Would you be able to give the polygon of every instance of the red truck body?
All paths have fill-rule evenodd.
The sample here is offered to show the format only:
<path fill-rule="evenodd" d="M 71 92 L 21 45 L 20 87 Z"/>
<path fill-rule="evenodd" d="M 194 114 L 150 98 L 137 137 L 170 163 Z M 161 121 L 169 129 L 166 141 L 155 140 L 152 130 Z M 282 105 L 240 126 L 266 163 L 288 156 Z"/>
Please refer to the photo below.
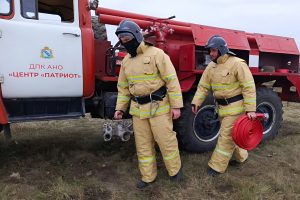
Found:
<path fill-rule="evenodd" d="M 190 90 L 192 86 L 197 74 L 202 74 L 203 70 L 197 68 L 196 54 L 197 49 L 203 48 L 210 37 L 217 34 L 223 36 L 231 49 L 243 58 L 249 63 L 249 56 L 257 56 L 259 61 L 256 66 L 249 66 L 256 79 L 261 80 L 261 77 L 272 77 L 271 79 L 281 80 L 285 78 L 297 87 L 298 83 L 298 79 L 299 57 L 300 54 L 294 39 L 286 37 L 254 33 L 248 33 L 243 31 L 220 28 L 175 21 L 165 21 L 155 17 L 120 11 L 104 8 L 98 8 L 95 13 L 100 16 L 99 19 L 101 23 L 115 25 L 125 18 L 133 20 L 137 23 L 144 29 L 155 26 L 167 26 L 175 31 L 170 35 L 163 30 L 155 32 L 155 36 L 159 35 L 160 37 L 156 37 L 156 44 L 166 51 L 170 57 L 178 73 L 179 78 L 181 81 L 182 92 L 186 92 Z M 275 72 L 263 72 L 260 68 L 264 66 L 274 66 Z M 110 80 L 103 74 L 97 74 L 100 79 L 105 80 Z M 96 65 L 100 72 L 103 65 Z M 101 44 L 96 46 L 96 51 L 101 51 L 97 47 L 101 48 Z M 287 65 L 288 61 L 292 63 Z M 287 96 L 284 100 L 288 100 Z"/>

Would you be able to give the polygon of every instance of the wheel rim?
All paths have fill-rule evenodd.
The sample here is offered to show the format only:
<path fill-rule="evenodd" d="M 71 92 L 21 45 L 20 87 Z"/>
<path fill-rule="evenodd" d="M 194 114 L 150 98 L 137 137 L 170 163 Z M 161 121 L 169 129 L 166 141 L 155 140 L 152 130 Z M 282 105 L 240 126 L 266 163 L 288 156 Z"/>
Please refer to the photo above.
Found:
<path fill-rule="evenodd" d="M 275 124 L 276 114 L 276 110 L 274 106 L 270 103 L 266 102 L 261 102 L 257 107 L 257 112 L 260 113 L 267 113 L 269 117 L 268 119 L 262 121 L 263 126 L 264 130 L 263 134 L 267 134 L 273 127 Z"/>
<path fill-rule="evenodd" d="M 218 137 L 220 128 L 220 121 L 218 120 L 218 116 L 215 112 L 215 106 L 213 105 L 206 105 L 199 110 L 196 115 L 193 122 L 193 130 L 196 137 L 201 141 L 205 142 L 209 142 L 214 140 Z"/>

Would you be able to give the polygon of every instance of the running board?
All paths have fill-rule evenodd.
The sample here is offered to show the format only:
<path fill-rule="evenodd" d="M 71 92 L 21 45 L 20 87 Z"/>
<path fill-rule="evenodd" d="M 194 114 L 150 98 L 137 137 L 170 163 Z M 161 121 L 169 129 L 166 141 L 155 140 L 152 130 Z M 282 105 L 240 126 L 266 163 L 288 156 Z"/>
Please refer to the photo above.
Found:
<path fill-rule="evenodd" d="M 45 120 L 59 119 L 78 118 L 84 116 L 85 112 L 84 105 L 84 101 L 82 97 L 73 98 L 46 98 L 24 99 L 3 99 L 4 104 L 8 115 L 8 119 L 9 123 L 26 121 Z"/>

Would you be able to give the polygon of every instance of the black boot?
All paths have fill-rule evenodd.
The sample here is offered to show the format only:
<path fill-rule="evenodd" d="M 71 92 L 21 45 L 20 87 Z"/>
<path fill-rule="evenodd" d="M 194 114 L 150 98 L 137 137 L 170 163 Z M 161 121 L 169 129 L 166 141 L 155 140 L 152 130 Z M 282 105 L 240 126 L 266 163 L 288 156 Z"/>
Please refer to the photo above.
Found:
<path fill-rule="evenodd" d="M 235 167 L 239 167 L 246 163 L 248 160 L 249 159 L 245 160 L 244 162 L 239 162 L 235 160 L 231 160 L 229 161 L 229 165 Z"/>
<path fill-rule="evenodd" d="M 145 182 L 141 180 L 140 179 L 137 183 L 136 187 L 139 189 L 141 189 L 145 188 L 150 185 L 150 184 L 154 182 L 155 181 L 151 182 L 147 183 L 149 182 Z"/>
<path fill-rule="evenodd" d="M 215 177 L 219 175 L 221 173 L 219 172 L 218 172 L 213 169 L 209 167 L 207 170 L 207 175 L 212 176 L 210 177 Z"/>
<path fill-rule="evenodd" d="M 170 177 L 171 181 L 177 182 L 178 183 L 182 181 L 183 177 L 182 167 L 181 167 L 177 174 L 173 176 Z"/>

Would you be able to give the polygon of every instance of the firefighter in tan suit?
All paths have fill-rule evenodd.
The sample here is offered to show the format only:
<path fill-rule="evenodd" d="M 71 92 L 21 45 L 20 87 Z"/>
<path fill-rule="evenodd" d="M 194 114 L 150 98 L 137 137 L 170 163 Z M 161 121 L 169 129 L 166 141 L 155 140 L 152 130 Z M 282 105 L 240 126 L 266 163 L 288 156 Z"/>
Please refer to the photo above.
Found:
<path fill-rule="evenodd" d="M 181 163 L 176 135 L 173 129 L 173 125 L 172 118 L 176 119 L 180 117 L 180 109 L 183 105 L 180 85 L 174 68 L 169 57 L 163 51 L 144 42 L 143 36 L 139 27 L 136 23 L 128 20 L 123 20 L 119 25 L 116 31 L 118 38 L 129 54 L 126 55 L 122 62 L 118 82 L 118 95 L 115 115 L 114 119 L 121 119 L 123 114 L 130 104 L 130 113 L 133 117 L 133 124 L 139 167 L 142 177 L 137 184 L 137 188 L 144 188 L 154 181 L 157 175 L 157 170 L 154 143 L 158 144 L 171 180 L 180 181 L 182 177 Z"/>
<path fill-rule="evenodd" d="M 196 113 L 208 94 L 209 91 L 212 91 L 217 103 L 218 112 L 221 122 L 220 133 L 216 147 L 208 164 L 208 174 L 214 176 L 225 172 L 226 169 L 233 154 L 237 163 L 242 163 L 246 161 L 248 154 L 246 150 L 240 148 L 233 142 L 231 134 L 234 122 L 243 114 L 246 112 L 249 118 L 253 119 L 257 116 L 255 115 L 256 107 L 256 91 L 253 77 L 245 61 L 235 56 L 235 54 L 228 49 L 226 41 L 222 37 L 215 35 L 209 39 L 206 46 L 210 51 L 211 61 L 205 70 L 201 78 L 196 92 L 192 102 L 193 106 L 192 108 L 194 113 Z"/>

